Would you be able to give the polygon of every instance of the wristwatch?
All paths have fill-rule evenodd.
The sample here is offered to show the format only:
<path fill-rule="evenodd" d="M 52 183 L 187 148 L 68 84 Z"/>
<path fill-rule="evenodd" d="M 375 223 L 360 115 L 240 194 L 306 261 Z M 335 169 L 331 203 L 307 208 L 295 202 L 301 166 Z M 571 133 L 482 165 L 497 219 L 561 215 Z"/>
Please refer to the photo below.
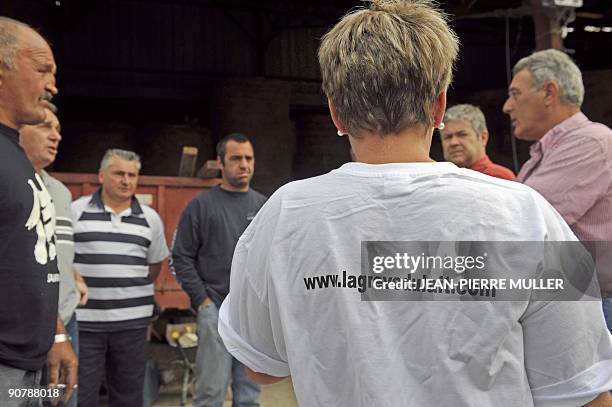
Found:
<path fill-rule="evenodd" d="M 72 340 L 71 336 L 67 334 L 56 334 L 54 338 L 54 343 L 61 343 L 65 342 L 70 341 Z"/>

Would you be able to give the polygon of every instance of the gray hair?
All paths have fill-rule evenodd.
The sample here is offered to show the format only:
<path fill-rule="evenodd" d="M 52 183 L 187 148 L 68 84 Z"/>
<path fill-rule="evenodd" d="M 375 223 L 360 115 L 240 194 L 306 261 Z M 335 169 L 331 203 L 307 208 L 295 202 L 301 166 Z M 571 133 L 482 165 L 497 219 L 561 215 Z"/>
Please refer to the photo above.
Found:
<path fill-rule="evenodd" d="M 451 80 L 453 65 L 458 53 L 458 38 L 447 23 L 447 16 L 430 0 L 371 0 L 370 9 L 361 8 L 349 13 L 327 33 L 323 36 L 318 55 L 322 73 L 322 89 L 335 108 L 340 119 L 350 134 L 357 136 L 363 130 L 384 135 L 422 124 L 429 126 L 433 124 L 433 105 L 438 94 L 447 88 Z"/>
<path fill-rule="evenodd" d="M 126 161 L 132 161 L 137 163 L 137 167 L 140 172 L 141 167 L 141 163 L 139 155 L 132 151 L 120 149 L 108 149 L 105 153 L 101 161 L 100 166 L 100 171 L 104 170 L 109 167 L 111 163 L 113 158 L 117 158 L 122 159 Z"/>
<path fill-rule="evenodd" d="M 533 78 L 532 88 L 540 89 L 548 82 L 555 81 L 559 87 L 561 99 L 564 103 L 580 107 L 584 99 L 584 88 L 581 71 L 568 55 L 560 51 L 551 49 L 535 52 L 529 56 L 523 58 L 517 62 L 513 69 L 514 75 L 526 68 Z"/>
<path fill-rule="evenodd" d="M 15 58 L 17 51 L 17 38 L 16 29 L 21 25 L 25 25 L 25 24 L 7 17 L 0 16 L 0 63 L 10 70 L 14 69 L 15 65 Z"/>
<path fill-rule="evenodd" d="M 447 123 L 456 120 L 465 120 L 469 122 L 471 126 L 478 135 L 484 132 L 488 132 L 485 116 L 479 107 L 469 104 L 461 104 L 450 107 L 446 112 L 443 121 Z"/>

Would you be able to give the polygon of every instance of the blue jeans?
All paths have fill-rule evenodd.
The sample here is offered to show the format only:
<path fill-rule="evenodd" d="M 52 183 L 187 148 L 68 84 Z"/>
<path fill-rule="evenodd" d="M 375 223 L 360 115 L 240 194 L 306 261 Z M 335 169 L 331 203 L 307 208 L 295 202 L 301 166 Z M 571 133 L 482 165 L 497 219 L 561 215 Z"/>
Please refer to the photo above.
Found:
<path fill-rule="evenodd" d="M 197 322 L 198 346 L 196 357 L 196 372 L 195 395 L 193 402 L 193 407 L 222 407 L 228 386 L 231 382 L 233 397 L 233 407 L 259 407 L 257 399 L 260 393 L 260 386 L 249 379 L 244 370 L 244 365 L 231 356 L 226 349 L 219 335 L 217 326 L 218 322 L 218 308 L 213 304 L 199 306 Z"/>
<path fill-rule="evenodd" d="M 612 333 L 612 298 L 603 298 L 602 303 L 603 301 L 603 309 L 606 322 L 606 324 L 610 332 Z"/>

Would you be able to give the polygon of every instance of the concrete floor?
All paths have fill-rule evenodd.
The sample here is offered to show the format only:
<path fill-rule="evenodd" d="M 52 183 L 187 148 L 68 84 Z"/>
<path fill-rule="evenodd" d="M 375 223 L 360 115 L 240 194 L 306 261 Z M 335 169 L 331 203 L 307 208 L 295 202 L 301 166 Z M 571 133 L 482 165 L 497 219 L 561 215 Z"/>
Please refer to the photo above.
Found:
<path fill-rule="evenodd" d="M 298 406 L 294 393 L 291 381 L 287 379 L 281 382 L 269 385 L 262 386 L 262 392 L 260 396 L 260 403 L 261 407 L 296 407 Z M 157 400 L 153 406 L 156 407 L 179 407 L 180 395 L 180 385 L 176 384 L 166 386 L 162 386 Z M 222 407 L 231 407 L 231 399 L 227 398 Z M 186 406 L 191 407 L 191 397 Z"/>

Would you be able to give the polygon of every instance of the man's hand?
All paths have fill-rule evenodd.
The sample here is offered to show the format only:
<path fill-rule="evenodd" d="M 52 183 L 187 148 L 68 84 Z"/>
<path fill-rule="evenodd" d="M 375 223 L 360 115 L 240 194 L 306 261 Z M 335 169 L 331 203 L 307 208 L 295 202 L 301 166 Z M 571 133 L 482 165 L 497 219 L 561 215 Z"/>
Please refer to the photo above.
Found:
<path fill-rule="evenodd" d="M 77 272 L 73 270 L 76 287 L 80 294 L 81 295 L 80 300 L 78 304 L 82 306 L 86 304 L 88 300 L 88 288 L 82 276 Z"/>
<path fill-rule="evenodd" d="M 77 378 L 77 371 L 78 363 L 77 358 L 73 350 L 71 342 L 67 341 L 66 342 L 54 343 L 47 355 L 47 360 L 49 379 L 49 387 L 55 387 L 61 383 L 66 385 L 65 391 L 63 399 L 64 403 L 68 402 L 76 386 Z M 65 328 L 61 318 L 58 317 L 56 334 L 66 334 Z"/>

